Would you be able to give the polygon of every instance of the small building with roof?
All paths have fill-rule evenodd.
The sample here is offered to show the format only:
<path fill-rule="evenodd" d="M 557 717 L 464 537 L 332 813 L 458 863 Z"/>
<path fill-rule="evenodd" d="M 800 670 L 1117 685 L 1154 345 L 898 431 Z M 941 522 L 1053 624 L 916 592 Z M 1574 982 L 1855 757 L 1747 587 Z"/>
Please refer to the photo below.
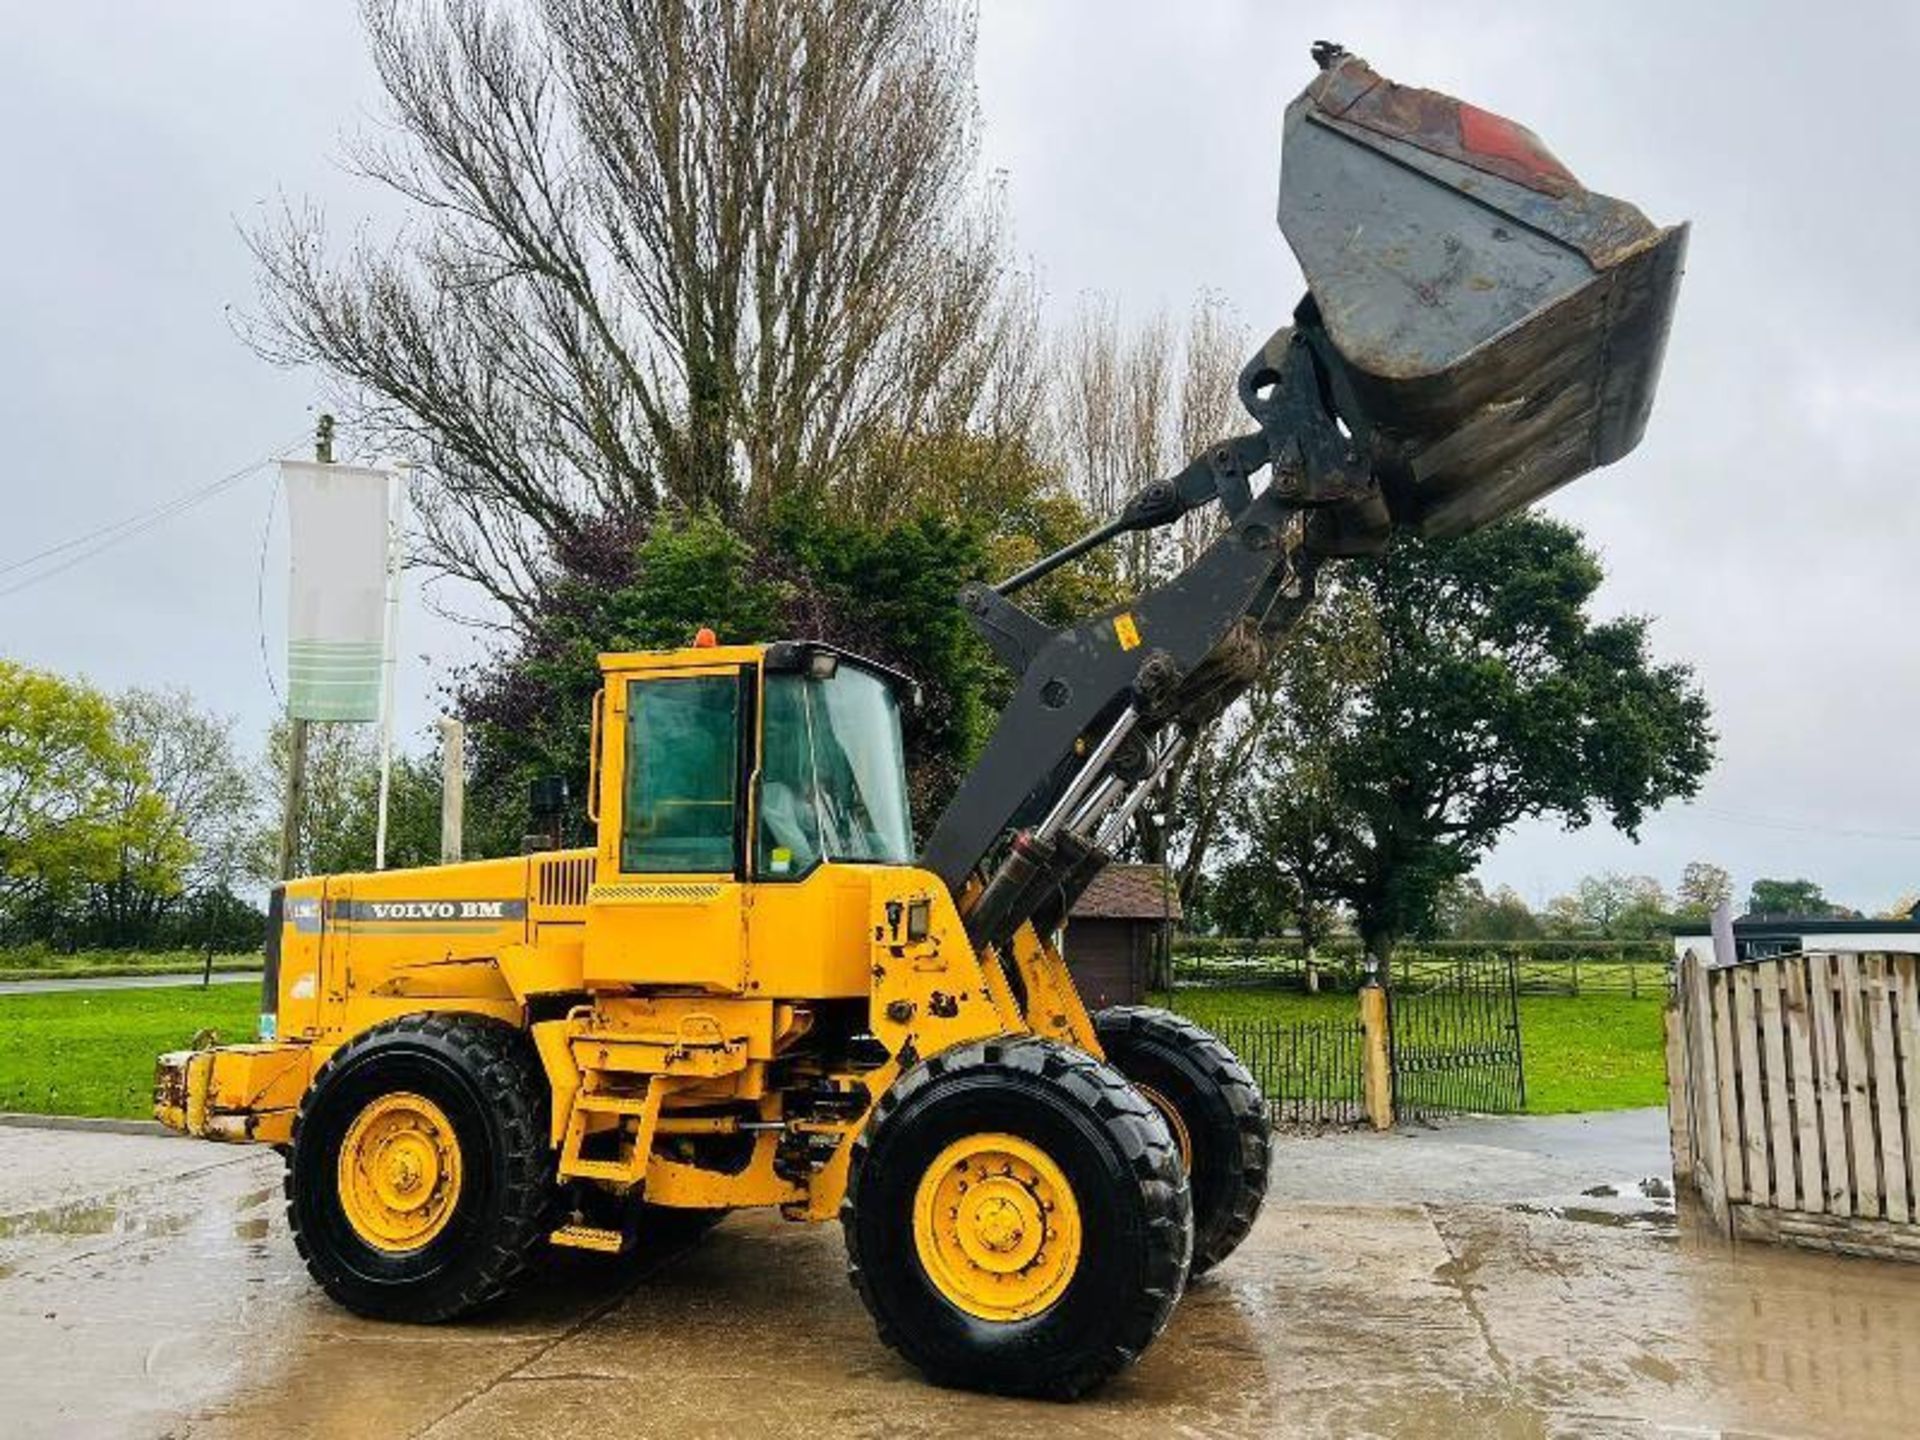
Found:
<path fill-rule="evenodd" d="M 1902 919 L 1754 914 L 1741 915 L 1733 920 L 1735 956 L 1738 960 L 1759 960 L 1778 955 L 1808 951 L 1920 952 L 1920 904 Z M 1672 933 L 1675 959 L 1692 949 L 1710 963 L 1713 958 L 1710 925 L 1704 921 L 1677 926 Z"/>
<path fill-rule="evenodd" d="M 1093 1011 L 1110 1005 L 1144 1003 L 1147 994 L 1155 949 L 1183 916 L 1176 886 L 1162 865 L 1108 863 L 1071 909 L 1063 939 L 1064 955 L 1084 1003 Z"/>

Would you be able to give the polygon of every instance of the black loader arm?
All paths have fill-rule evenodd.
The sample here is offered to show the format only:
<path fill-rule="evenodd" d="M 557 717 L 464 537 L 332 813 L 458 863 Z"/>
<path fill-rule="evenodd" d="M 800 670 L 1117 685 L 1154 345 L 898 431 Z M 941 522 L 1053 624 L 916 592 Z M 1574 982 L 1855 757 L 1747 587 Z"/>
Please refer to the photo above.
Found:
<path fill-rule="evenodd" d="M 1146 484 L 1119 516 L 1000 585 L 969 584 L 959 602 L 1018 683 L 987 746 L 931 832 L 922 859 L 960 899 L 974 943 L 1001 949 L 1025 921 L 1051 931 L 1123 838 L 1128 823 L 1201 729 L 1260 677 L 1275 646 L 1307 607 L 1321 563 L 1378 549 L 1394 528 L 1440 537 L 1474 530 L 1627 453 L 1639 441 L 1651 409 L 1684 258 L 1686 226 L 1659 228 L 1629 204 L 1586 190 L 1528 129 L 1444 95 L 1393 84 L 1335 44 L 1314 47 L 1321 73 L 1286 111 L 1278 219 L 1308 284 L 1291 326 L 1276 333 L 1240 374 L 1239 396 L 1258 428 L 1213 446 L 1174 477 Z M 1219 505 L 1223 524 L 1213 542 L 1181 572 L 1124 604 L 1055 630 L 1012 598 L 1026 585 L 1116 536 L 1169 524 L 1204 505 Z"/>
<path fill-rule="evenodd" d="M 986 883 L 966 912 L 975 943 L 1000 946 L 1028 919 L 1050 928 L 1098 871 L 1133 815 L 1175 763 L 1195 732 L 1246 690 L 1265 669 L 1271 646 L 1310 602 L 1316 556 L 1308 545 L 1308 513 L 1372 497 L 1378 486 L 1328 406 L 1329 381 L 1306 335 L 1295 329 L 1276 336 L 1242 375 L 1242 392 L 1261 428 L 1212 446 L 1175 477 L 1146 485 L 1116 520 L 997 586 L 969 584 L 959 598 L 977 629 L 1020 680 L 988 744 L 932 831 L 921 860 L 959 896 L 977 873 Z M 1043 624 L 1011 598 L 1019 589 L 1115 535 L 1169 524 L 1207 503 L 1223 507 L 1224 528 L 1182 572 L 1130 601 L 1058 630 Z M 990 877 L 986 865 L 1016 828 Z M 1262 470 L 1270 476 L 1256 493 L 1253 481 Z"/>

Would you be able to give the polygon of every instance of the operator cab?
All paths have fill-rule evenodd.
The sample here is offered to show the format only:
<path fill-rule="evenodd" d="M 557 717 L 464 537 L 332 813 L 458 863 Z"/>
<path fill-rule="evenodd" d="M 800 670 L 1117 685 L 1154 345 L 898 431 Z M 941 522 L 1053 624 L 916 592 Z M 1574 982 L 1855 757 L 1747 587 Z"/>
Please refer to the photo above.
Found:
<path fill-rule="evenodd" d="M 901 698 L 915 696 L 914 682 L 884 666 L 819 642 L 781 642 L 764 646 L 720 646 L 707 643 L 679 651 L 602 656 L 606 685 L 595 714 L 602 876 L 704 876 L 738 881 L 785 882 L 803 880 L 823 863 L 905 865 L 914 859 L 901 727 Z"/>

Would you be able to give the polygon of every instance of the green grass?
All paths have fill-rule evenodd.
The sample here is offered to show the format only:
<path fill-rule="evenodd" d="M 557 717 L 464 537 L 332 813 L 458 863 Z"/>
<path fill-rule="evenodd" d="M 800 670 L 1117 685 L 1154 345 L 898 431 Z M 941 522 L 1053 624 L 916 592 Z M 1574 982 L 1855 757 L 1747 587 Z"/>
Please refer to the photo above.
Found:
<path fill-rule="evenodd" d="M 256 1028 L 260 994 L 258 982 L 216 983 L 205 991 L 197 987 L 0 996 L 0 1111 L 145 1118 L 150 1115 L 154 1059 L 162 1051 L 186 1047 L 201 1028 L 212 1028 L 223 1042 L 251 1039 Z"/>
<path fill-rule="evenodd" d="M 1163 993 L 1148 996 L 1148 1003 L 1174 1009 L 1206 1026 L 1228 1021 L 1263 1019 L 1286 1021 L 1358 1018 L 1357 1000 L 1353 994 L 1324 993 L 1315 995 L 1277 988 L 1245 987 L 1197 987 L 1177 991 L 1171 1000 Z"/>
<path fill-rule="evenodd" d="M 1586 996 L 1579 998 L 1520 998 L 1522 1041 L 1530 1113 L 1566 1113 L 1666 1105 L 1663 999 Z"/>
<path fill-rule="evenodd" d="M 1666 1103 L 1662 999 L 1588 995 L 1577 998 L 1523 996 L 1519 1003 L 1529 1113 L 1568 1113 L 1662 1105 Z M 1284 1020 L 1337 1019 L 1358 1014 L 1352 994 L 1311 996 L 1289 991 L 1240 987 L 1179 990 L 1175 1007 L 1203 1024 L 1264 1017 Z"/>

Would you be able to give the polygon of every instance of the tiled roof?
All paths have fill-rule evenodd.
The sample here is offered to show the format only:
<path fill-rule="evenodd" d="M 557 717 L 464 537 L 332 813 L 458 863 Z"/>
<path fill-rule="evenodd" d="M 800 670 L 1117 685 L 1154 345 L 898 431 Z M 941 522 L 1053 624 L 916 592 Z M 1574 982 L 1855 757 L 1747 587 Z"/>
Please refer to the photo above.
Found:
<path fill-rule="evenodd" d="M 1176 887 L 1165 878 L 1164 867 L 1150 864 L 1116 864 L 1107 865 L 1073 906 L 1070 915 L 1074 918 L 1159 920 L 1164 917 L 1177 921 L 1182 918 L 1182 909 Z"/>

